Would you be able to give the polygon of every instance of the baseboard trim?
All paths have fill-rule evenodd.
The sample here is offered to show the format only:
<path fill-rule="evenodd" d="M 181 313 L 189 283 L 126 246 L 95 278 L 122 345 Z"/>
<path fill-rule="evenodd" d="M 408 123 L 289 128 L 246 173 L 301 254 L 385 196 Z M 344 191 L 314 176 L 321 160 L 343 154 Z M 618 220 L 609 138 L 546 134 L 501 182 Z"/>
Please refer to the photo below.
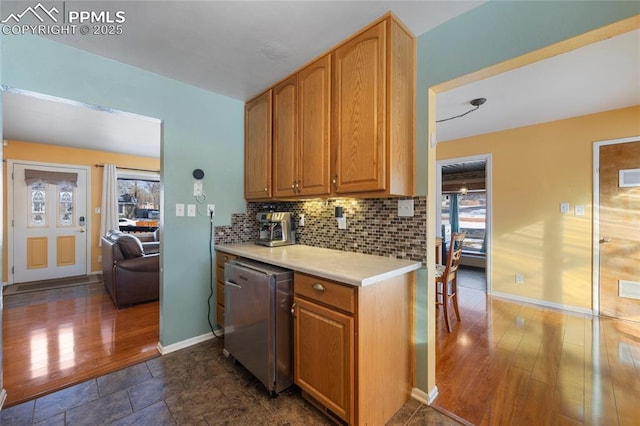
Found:
<path fill-rule="evenodd" d="M 411 397 L 421 403 L 427 405 L 429 405 L 429 399 L 428 394 L 420 389 L 413 387 L 411 393 Z"/>
<path fill-rule="evenodd" d="M 202 335 L 193 337 L 176 343 L 165 346 L 162 346 L 160 342 L 158 342 L 157 348 L 161 355 L 165 355 L 175 351 L 189 347 L 194 345 L 200 343 L 207 341 L 215 337 L 214 336 L 213 333 L 209 332 Z"/>
<path fill-rule="evenodd" d="M 520 302 L 538 305 L 547 307 L 557 309 L 578 313 L 590 315 L 594 315 L 593 310 L 574 306 L 561 304 L 530 298 L 520 296 L 516 296 L 511 294 L 493 291 L 489 293 L 492 297 L 493 296 Z"/>
<path fill-rule="evenodd" d="M 431 405 L 435 399 L 438 395 L 438 389 L 435 385 L 428 394 L 422 390 L 417 388 L 412 388 L 411 397 L 416 400 L 426 405 Z"/>
<path fill-rule="evenodd" d="M 0 392 L 0 411 L 2 411 L 2 407 L 4 406 L 4 402 L 6 401 L 7 393 L 5 389 L 3 388 Z"/>
<path fill-rule="evenodd" d="M 428 404 L 431 405 L 435 400 L 439 394 L 439 390 L 438 390 L 437 386 L 434 385 L 434 386 L 431 390 L 428 395 Z"/>

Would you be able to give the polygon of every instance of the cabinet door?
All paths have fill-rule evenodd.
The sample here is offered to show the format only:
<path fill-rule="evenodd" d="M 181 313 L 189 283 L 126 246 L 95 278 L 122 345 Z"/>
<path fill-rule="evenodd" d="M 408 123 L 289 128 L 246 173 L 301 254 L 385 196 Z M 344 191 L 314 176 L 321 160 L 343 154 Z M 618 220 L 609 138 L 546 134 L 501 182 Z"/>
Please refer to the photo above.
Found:
<path fill-rule="evenodd" d="M 343 45 L 335 51 L 333 115 L 334 143 L 334 165 L 335 192 L 341 193 L 385 190 L 386 178 L 386 122 L 386 22 L 381 22 Z"/>
<path fill-rule="evenodd" d="M 298 154 L 297 147 L 297 127 L 298 123 L 297 108 L 297 76 L 294 75 L 274 88 L 273 93 L 273 179 L 274 197 L 292 196 L 296 194 L 297 175 L 296 166 Z"/>
<path fill-rule="evenodd" d="M 296 297 L 294 301 L 296 306 L 294 317 L 294 358 L 295 362 L 294 375 L 295 383 L 325 406 L 350 424 L 353 424 L 354 368 L 354 350 L 353 317 L 338 312 Z"/>
<path fill-rule="evenodd" d="M 272 131 L 272 114 L 271 109 L 272 91 L 270 90 L 248 102 L 245 107 L 245 199 L 263 199 L 271 197 Z"/>
<path fill-rule="evenodd" d="M 330 193 L 330 144 L 331 56 L 327 55 L 303 69 L 298 75 L 298 107 L 299 132 L 298 195 L 322 195 Z"/>

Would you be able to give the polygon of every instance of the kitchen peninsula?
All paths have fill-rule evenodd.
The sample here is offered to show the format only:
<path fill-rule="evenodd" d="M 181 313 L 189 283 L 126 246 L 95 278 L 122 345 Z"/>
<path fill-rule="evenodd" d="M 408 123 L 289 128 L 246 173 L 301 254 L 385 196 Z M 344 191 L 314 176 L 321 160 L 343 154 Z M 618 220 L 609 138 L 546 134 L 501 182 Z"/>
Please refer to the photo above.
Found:
<path fill-rule="evenodd" d="M 414 346 L 415 272 L 422 264 L 417 262 L 301 245 L 292 245 L 272 248 L 250 244 L 216 245 L 217 252 L 250 259 L 294 270 L 293 294 L 294 350 L 294 381 L 302 390 L 303 396 L 327 415 L 352 425 L 385 424 L 410 397 L 414 379 Z"/>

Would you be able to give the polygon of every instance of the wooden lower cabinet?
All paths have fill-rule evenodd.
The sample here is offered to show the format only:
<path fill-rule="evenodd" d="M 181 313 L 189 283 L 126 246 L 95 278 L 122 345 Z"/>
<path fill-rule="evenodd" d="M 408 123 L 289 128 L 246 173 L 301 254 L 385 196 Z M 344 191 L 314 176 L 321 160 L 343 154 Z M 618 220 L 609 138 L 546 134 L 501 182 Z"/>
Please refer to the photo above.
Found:
<path fill-rule="evenodd" d="M 353 405 L 354 321 L 353 317 L 312 302 L 297 297 L 296 302 L 296 313 L 294 337 L 295 367 L 294 380 L 299 386 L 341 419 L 346 420 L 352 419 L 353 411 Z"/>
<path fill-rule="evenodd" d="M 220 327 L 224 328 L 224 285 L 225 281 L 224 276 L 224 265 L 227 261 L 232 260 L 237 258 L 237 256 L 217 251 L 216 254 L 216 287 L 215 291 L 216 295 L 216 322 Z"/>
<path fill-rule="evenodd" d="M 336 417 L 351 425 L 372 425 L 385 424 L 402 406 L 410 397 L 414 376 L 413 317 L 415 272 L 396 277 L 365 287 L 359 287 L 343 284 L 296 272 L 294 278 L 294 381 L 314 403 L 324 408 L 327 415 Z"/>

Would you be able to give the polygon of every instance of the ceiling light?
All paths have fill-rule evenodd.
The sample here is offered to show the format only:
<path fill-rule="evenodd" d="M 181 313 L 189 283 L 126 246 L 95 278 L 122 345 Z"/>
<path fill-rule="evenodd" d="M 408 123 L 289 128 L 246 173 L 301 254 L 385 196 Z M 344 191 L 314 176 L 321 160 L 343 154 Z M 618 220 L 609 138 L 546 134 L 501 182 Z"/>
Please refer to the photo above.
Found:
<path fill-rule="evenodd" d="M 439 120 L 436 120 L 436 123 L 438 123 L 451 120 L 462 117 L 480 108 L 480 106 L 484 104 L 487 100 L 486 98 L 475 98 L 469 102 L 474 108 L 471 109 L 461 114 L 447 118 Z"/>

